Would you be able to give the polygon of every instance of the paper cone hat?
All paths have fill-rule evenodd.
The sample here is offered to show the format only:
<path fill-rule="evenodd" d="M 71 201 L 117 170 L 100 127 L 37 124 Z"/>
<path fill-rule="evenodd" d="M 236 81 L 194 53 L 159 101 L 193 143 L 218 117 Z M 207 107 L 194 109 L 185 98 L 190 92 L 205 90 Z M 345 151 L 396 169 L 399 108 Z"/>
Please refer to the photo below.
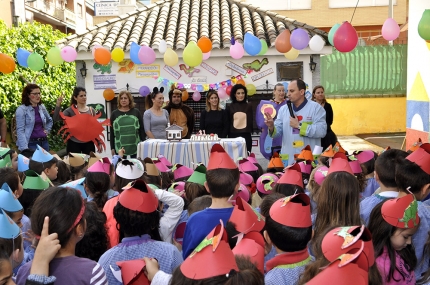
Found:
<path fill-rule="evenodd" d="M 374 152 L 370 150 L 365 150 L 363 151 L 357 151 L 353 153 L 361 164 L 365 163 L 369 161 L 374 158 Z"/>
<path fill-rule="evenodd" d="M 5 183 L 1 186 L 0 193 L 0 208 L 1 208 L 9 212 L 15 212 L 20 211 L 24 208 L 23 207 L 14 194 L 7 183 Z"/>
<path fill-rule="evenodd" d="M 328 174 L 330 174 L 334 172 L 344 171 L 354 175 L 354 174 L 350 166 L 347 158 L 344 153 L 339 152 L 334 155 L 328 171 Z"/>
<path fill-rule="evenodd" d="M 89 156 L 88 159 L 88 167 L 92 167 L 91 166 L 98 161 L 99 161 L 103 158 L 101 156 L 96 153 L 95 153 L 91 151 Z"/>
<path fill-rule="evenodd" d="M 240 172 L 239 182 L 242 184 L 247 185 L 245 186 L 250 185 L 253 183 L 253 177 L 249 174 L 244 172 Z"/>
<path fill-rule="evenodd" d="M 314 179 L 317 184 L 321 186 L 326 177 L 327 177 L 328 173 L 328 168 L 325 166 L 321 166 L 316 170 L 314 175 Z"/>
<path fill-rule="evenodd" d="M 25 171 L 29 169 L 29 165 L 30 159 L 26 157 L 21 154 L 19 154 L 17 159 L 18 163 L 18 171 L 24 172 Z"/>
<path fill-rule="evenodd" d="M 229 221 L 235 224 L 235 229 L 239 232 L 245 234 L 249 232 L 254 231 L 260 232 L 264 228 L 265 222 L 263 217 L 256 211 L 244 200 L 240 197 L 236 197 L 236 204 L 230 217 Z"/>
<path fill-rule="evenodd" d="M 420 137 L 418 140 L 419 141 L 417 141 L 412 145 L 408 151 L 409 153 L 410 151 L 410 153 L 415 151 L 416 150 L 422 145 L 422 141 Z"/>
<path fill-rule="evenodd" d="M 338 152 L 346 154 L 346 152 L 342 147 L 339 142 L 336 142 L 335 146 L 333 146 L 333 150 L 335 151 L 336 154 Z"/>
<path fill-rule="evenodd" d="M 199 280 L 227 274 L 232 270 L 238 271 L 238 269 L 233 252 L 230 248 L 228 242 L 227 234 L 221 220 L 221 224 L 217 225 L 201 243 L 196 248 L 182 264 L 180 269 L 184 276 L 190 279 Z"/>
<path fill-rule="evenodd" d="M 170 161 L 165 158 L 162 154 L 159 154 L 157 157 L 162 163 L 168 167 L 172 167 L 172 165 Z"/>
<path fill-rule="evenodd" d="M 126 186 L 121 189 L 125 190 L 122 192 L 118 201 L 122 206 L 130 210 L 145 213 L 151 213 L 157 210 L 158 206 L 158 200 L 153 191 L 144 181 L 140 179 L 130 183 Z"/>
<path fill-rule="evenodd" d="M 49 178 L 45 177 L 43 177 L 32 170 L 26 170 L 28 171 L 24 172 L 25 176 L 26 176 L 23 185 L 23 189 L 44 190 L 50 187 L 50 182 Z"/>
<path fill-rule="evenodd" d="M 207 170 L 220 169 L 237 169 L 237 167 L 233 160 L 220 144 L 214 144 L 211 149 L 210 155 L 208 163 Z"/>
<path fill-rule="evenodd" d="M 140 161 L 136 159 L 129 159 L 127 160 L 122 160 L 117 163 L 115 173 L 120 177 L 126 179 L 138 179 L 142 177 L 144 173 L 144 167 L 141 161 Z"/>
<path fill-rule="evenodd" d="M 12 167 L 11 157 L 9 153 L 10 149 L 8 148 L 6 148 L 0 147 L 0 168 L 7 167 Z"/>
<path fill-rule="evenodd" d="M 248 157 L 247 156 L 248 161 L 249 161 L 254 164 L 258 164 L 258 162 L 256 158 L 254 153 L 250 153 Z"/>
<path fill-rule="evenodd" d="M 361 174 L 362 172 L 361 164 L 360 163 L 357 158 L 353 155 L 349 155 L 348 158 L 348 162 L 351 169 L 354 174 Z"/>
<path fill-rule="evenodd" d="M 387 200 L 382 206 L 381 211 L 382 216 L 385 221 L 391 225 L 400 228 L 413 228 L 420 224 L 420 219 L 418 215 L 418 204 L 416 199 L 413 194 L 409 194 L 400 198 Z"/>
<path fill-rule="evenodd" d="M 311 161 L 313 160 L 313 156 L 312 151 L 309 145 L 308 144 L 305 148 L 304 147 L 298 156 L 297 156 L 296 160 L 299 161 Z"/>
<path fill-rule="evenodd" d="M 146 265 L 144 260 L 142 259 L 138 259 L 136 260 L 120 261 L 115 263 L 120 267 L 121 271 L 122 283 L 125 285 L 149 285 L 150 283 L 147 277 L 144 272 L 144 269 Z"/>
<path fill-rule="evenodd" d="M 333 157 L 335 153 L 335 152 L 332 147 L 332 145 L 328 145 L 330 146 L 328 147 L 322 152 L 320 156 L 325 157 Z"/>
<path fill-rule="evenodd" d="M 311 174 L 312 170 L 312 161 L 310 160 L 306 161 L 302 161 L 297 164 L 301 167 L 300 168 L 302 173 L 307 174 Z"/>
<path fill-rule="evenodd" d="M 87 197 L 86 190 L 85 192 L 84 185 L 85 177 L 77 180 L 72 181 L 59 186 L 60 187 L 67 187 L 75 189 L 79 191 L 84 199 L 88 198 Z"/>
<path fill-rule="evenodd" d="M 416 163 L 423 171 L 430 175 L 430 144 L 428 143 L 424 143 L 417 149 L 412 153 L 405 158 L 409 160 L 410 161 Z"/>
<path fill-rule="evenodd" d="M 243 237 L 236 245 L 232 250 L 234 255 L 242 255 L 246 256 L 250 258 L 251 262 L 255 263 L 260 272 L 264 274 L 264 245 L 265 245 L 263 236 L 258 232 L 250 232 Z"/>
<path fill-rule="evenodd" d="M 266 173 L 264 174 L 257 179 L 256 186 L 258 191 L 264 194 L 268 194 L 272 193 L 272 190 L 276 184 L 279 179 L 278 176 L 272 173 Z"/>
<path fill-rule="evenodd" d="M 238 161 L 238 167 L 240 171 L 244 172 L 257 171 L 258 169 L 258 167 L 253 163 L 248 160 L 249 159 L 243 158 L 239 158 Z"/>
<path fill-rule="evenodd" d="M 283 225 L 291 227 L 304 228 L 312 226 L 311 216 L 310 201 L 309 197 L 305 194 L 301 193 L 280 199 L 273 204 L 270 209 L 269 214 L 272 219 L 276 222 Z"/>
<path fill-rule="evenodd" d="M 63 160 L 65 163 L 73 167 L 78 167 L 84 165 L 88 160 L 89 156 L 85 154 L 77 153 L 69 153 Z"/>
<path fill-rule="evenodd" d="M 110 162 L 109 158 L 105 157 L 104 158 L 97 161 L 91 166 L 88 168 L 88 172 L 103 172 L 107 174 L 108 175 L 110 175 L 111 162 Z"/>
<path fill-rule="evenodd" d="M 296 163 L 292 165 L 286 168 L 285 167 L 285 172 L 280 178 L 277 182 L 277 184 L 290 184 L 299 186 L 303 188 L 304 188 L 300 166 Z"/>
<path fill-rule="evenodd" d="M 268 164 L 267 168 L 283 168 L 285 167 L 283 163 L 281 157 L 280 159 L 279 153 L 275 152 L 274 152 Z"/>
<path fill-rule="evenodd" d="M 317 157 L 319 157 L 323 151 L 323 148 L 321 146 L 315 145 L 313 150 L 312 153 L 314 158 Z"/>
<path fill-rule="evenodd" d="M 190 168 L 186 166 L 179 164 L 175 164 L 172 169 L 174 175 L 174 179 L 177 180 L 178 180 L 182 178 L 191 176 L 194 171 Z"/>
<path fill-rule="evenodd" d="M 168 188 L 168 191 L 177 194 L 179 196 L 184 198 L 185 196 L 185 182 L 181 181 L 179 182 L 175 182 L 171 184 Z"/>
<path fill-rule="evenodd" d="M 147 157 L 144 160 L 144 166 L 146 174 L 150 176 L 160 176 L 161 174 L 161 173 L 157 167 L 155 165 L 151 158 Z"/>
<path fill-rule="evenodd" d="M 154 164 L 160 172 L 168 172 L 171 170 L 163 163 L 162 162 L 162 161 L 157 158 L 152 158 L 152 160 Z"/>
<path fill-rule="evenodd" d="M 15 239 L 20 233 L 20 229 L 16 223 L 5 213 L 3 209 L 0 208 L 0 238 L 9 239 Z"/>
<path fill-rule="evenodd" d="M 239 188 L 237 192 L 230 201 L 233 205 L 234 207 L 236 204 L 236 199 L 239 197 L 243 199 L 245 201 L 249 201 L 250 196 L 250 192 L 248 189 L 244 184 L 240 184 Z"/>
<path fill-rule="evenodd" d="M 202 164 L 198 166 L 197 166 L 192 175 L 188 178 L 187 182 L 191 182 L 199 184 L 204 185 L 204 182 L 206 182 L 206 167 Z"/>
<path fill-rule="evenodd" d="M 33 155 L 31 159 L 38 162 L 42 163 L 47 162 L 53 159 L 53 156 L 48 152 L 44 149 L 38 145 L 37 144 L 37 148 Z"/>
<path fill-rule="evenodd" d="M 186 223 L 187 222 L 181 222 L 176 228 L 176 229 L 173 234 L 173 238 L 174 240 L 182 245 L 183 243 L 183 238 L 185 233 Z"/>

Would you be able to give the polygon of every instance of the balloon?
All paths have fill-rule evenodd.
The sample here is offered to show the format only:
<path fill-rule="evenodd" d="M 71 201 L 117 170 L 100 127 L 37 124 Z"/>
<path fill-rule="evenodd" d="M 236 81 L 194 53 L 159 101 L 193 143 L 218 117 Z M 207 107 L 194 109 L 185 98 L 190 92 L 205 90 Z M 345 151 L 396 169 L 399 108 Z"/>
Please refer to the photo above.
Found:
<path fill-rule="evenodd" d="M 285 53 L 289 51 L 292 47 L 290 41 L 290 37 L 291 35 L 289 30 L 287 29 L 285 29 L 282 33 L 278 35 L 275 41 L 275 47 L 277 51 L 281 53 Z"/>
<path fill-rule="evenodd" d="M 164 61 L 166 65 L 171 67 L 175 66 L 178 62 L 178 57 L 177 53 L 170 48 L 167 48 L 166 52 L 164 54 Z"/>
<path fill-rule="evenodd" d="M 150 94 L 150 90 L 148 86 L 141 86 L 139 90 L 139 94 L 143 97 L 145 97 Z"/>
<path fill-rule="evenodd" d="M 241 79 L 237 81 L 236 84 L 240 84 L 244 86 L 246 85 L 245 81 L 242 79 Z"/>
<path fill-rule="evenodd" d="M 334 45 L 337 50 L 341 52 L 349 52 L 353 50 L 357 46 L 358 42 L 358 36 L 356 31 L 352 25 L 349 22 L 345 21 L 337 30 L 335 34 L 333 39 Z"/>
<path fill-rule="evenodd" d="M 189 96 L 188 92 L 186 91 L 188 90 L 183 90 L 182 93 L 182 101 L 184 102 L 188 100 Z"/>
<path fill-rule="evenodd" d="M 334 42 L 333 39 L 335 34 L 337 30 L 341 25 L 337 23 L 330 29 L 328 36 L 328 39 L 331 45 L 334 46 Z"/>
<path fill-rule="evenodd" d="M 247 90 L 247 94 L 250 96 L 254 96 L 252 95 L 256 94 L 256 86 L 253 84 L 247 84 L 246 86 Z"/>
<path fill-rule="evenodd" d="M 222 87 L 221 86 L 218 90 L 218 95 L 221 100 L 225 100 L 229 98 L 229 96 L 226 92 L 226 90 Z"/>
<path fill-rule="evenodd" d="M 201 93 L 200 95 L 199 91 L 195 91 L 192 96 L 192 99 L 197 102 L 198 101 L 200 101 L 201 97 Z"/>
<path fill-rule="evenodd" d="M 284 89 L 286 93 L 288 92 L 288 88 L 289 84 L 288 82 L 283 82 L 282 84 L 284 85 Z"/>
<path fill-rule="evenodd" d="M 75 61 L 76 57 L 77 57 L 77 53 L 75 49 L 73 47 L 69 46 L 66 46 L 61 49 L 61 56 L 63 60 L 67 62 L 71 62 Z"/>
<path fill-rule="evenodd" d="M 159 43 L 158 48 L 159 52 L 163 54 L 167 51 L 167 44 L 165 40 L 163 38 Z"/>
<path fill-rule="evenodd" d="M 194 41 L 190 41 L 185 48 L 183 52 L 183 59 L 185 63 L 186 64 L 190 67 L 195 67 L 201 64 L 201 63 L 203 59 L 203 54 L 201 50 Z"/>
<path fill-rule="evenodd" d="M 30 69 L 34 71 L 39 71 L 44 68 L 45 63 L 41 55 L 40 55 L 36 53 L 31 53 L 33 54 L 30 54 L 27 60 L 27 64 Z"/>
<path fill-rule="evenodd" d="M 141 47 L 138 53 L 138 57 L 140 61 L 144 64 L 151 64 L 155 61 L 156 57 L 155 51 L 151 48 L 147 46 L 141 46 Z"/>
<path fill-rule="evenodd" d="M 133 63 L 138 64 L 142 64 L 142 62 L 140 60 L 138 55 L 140 50 L 141 46 L 134 42 L 132 42 L 130 48 L 130 59 L 131 59 Z"/>
<path fill-rule="evenodd" d="M 27 62 L 27 60 L 29 56 L 31 53 L 28 51 L 24 49 L 18 48 L 17 53 L 17 58 L 18 64 L 24 67 L 28 67 Z"/>
<path fill-rule="evenodd" d="M 64 61 L 61 56 L 61 51 L 57 46 L 50 48 L 47 54 L 47 61 L 50 65 L 55 66 L 62 64 Z"/>
<path fill-rule="evenodd" d="M 124 51 L 120 48 L 116 47 L 117 48 L 114 48 L 111 54 L 112 60 L 116 62 L 120 62 L 124 60 L 125 55 Z"/>
<path fill-rule="evenodd" d="M 390 18 L 386 19 L 382 27 L 382 29 L 381 33 L 384 39 L 385 39 L 388 41 L 392 41 L 396 39 L 399 36 L 400 32 L 400 28 L 396 21 L 394 19 Z"/>
<path fill-rule="evenodd" d="M 265 39 L 260 39 L 260 41 L 262 45 L 260 52 L 259 51 L 258 55 L 262 55 L 266 54 L 267 50 L 268 52 L 268 47 L 267 43 Z"/>
<path fill-rule="evenodd" d="M 421 38 L 422 38 L 427 41 L 428 40 L 430 40 L 430 9 L 425 9 L 427 10 L 424 10 L 423 14 L 419 22 L 418 27 L 418 32 Z"/>
<path fill-rule="evenodd" d="M 244 49 L 241 43 L 237 42 L 234 45 L 230 46 L 230 53 L 231 57 L 235 59 L 239 59 L 243 57 L 244 53 Z"/>
<path fill-rule="evenodd" d="M 114 99 L 115 95 L 114 91 L 111 89 L 105 89 L 103 92 L 103 97 L 104 97 L 106 101 L 112 101 L 110 100 Z"/>
<path fill-rule="evenodd" d="M 228 95 L 232 94 L 231 93 L 232 87 L 234 87 L 230 85 L 228 86 L 227 87 L 225 90 Z"/>
<path fill-rule="evenodd" d="M 14 71 L 16 67 L 15 60 L 11 57 L 5 54 L 0 53 L 0 72 L 5 73 L 3 74 L 8 74 Z"/>
<path fill-rule="evenodd" d="M 205 60 L 209 59 L 209 58 L 211 54 L 210 50 L 209 52 L 205 53 L 203 53 L 203 60 Z"/>
<path fill-rule="evenodd" d="M 299 28 L 298 28 L 294 30 L 291 35 L 290 40 L 292 47 L 298 50 L 301 50 L 307 47 L 309 43 L 309 35 L 306 30 Z"/>
<path fill-rule="evenodd" d="M 111 55 L 110 51 L 103 47 L 98 47 L 100 48 L 96 48 L 94 52 L 94 58 L 95 62 L 101 65 L 108 65 L 111 59 Z"/>
<path fill-rule="evenodd" d="M 205 36 L 203 36 L 198 40 L 197 44 L 200 49 L 201 49 L 202 53 L 207 53 L 211 51 L 212 49 L 212 43 L 210 39 Z"/>
<path fill-rule="evenodd" d="M 284 54 L 284 55 L 287 59 L 292 60 L 296 59 L 299 55 L 299 51 L 294 48 L 293 48 L 288 52 Z"/>
<path fill-rule="evenodd" d="M 254 56 L 258 54 L 261 51 L 262 45 L 259 39 L 251 33 L 247 32 L 245 35 L 244 44 L 244 48 L 247 53 L 252 56 Z"/>
<path fill-rule="evenodd" d="M 314 35 L 311 39 L 309 43 L 309 48 L 313 51 L 321 51 L 325 45 L 325 42 L 323 38 L 322 37 L 318 35 Z"/>
<path fill-rule="evenodd" d="M 103 48 L 103 46 L 97 44 L 97 45 L 92 46 L 91 51 L 92 49 L 92 53 L 93 59 L 95 57 L 95 53 L 96 49 L 101 48 Z"/>

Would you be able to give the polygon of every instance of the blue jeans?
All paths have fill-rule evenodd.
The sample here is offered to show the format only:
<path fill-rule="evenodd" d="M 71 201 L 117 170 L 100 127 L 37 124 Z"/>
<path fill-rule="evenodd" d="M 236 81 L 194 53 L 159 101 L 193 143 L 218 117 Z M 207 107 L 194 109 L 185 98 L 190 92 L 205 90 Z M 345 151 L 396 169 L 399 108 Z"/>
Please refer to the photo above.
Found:
<path fill-rule="evenodd" d="M 41 146 L 44 150 L 49 151 L 49 144 L 47 140 L 43 141 L 32 141 L 30 140 L 28 144 L 28 148 L 34 150 L 38 149 L 37 148 L 37 145 Z"/>

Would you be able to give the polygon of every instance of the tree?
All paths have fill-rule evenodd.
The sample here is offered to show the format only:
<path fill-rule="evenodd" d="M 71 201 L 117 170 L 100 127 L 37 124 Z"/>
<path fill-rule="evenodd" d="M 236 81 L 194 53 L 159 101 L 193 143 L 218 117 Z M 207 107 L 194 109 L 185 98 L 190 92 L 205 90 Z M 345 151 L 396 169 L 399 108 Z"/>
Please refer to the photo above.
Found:
<path fill-rule="evenodd" d="M 64 93 L 69 99 L 76 83 L 75 63 L 69 63 L 65 62 L 58 66 L 51 66 L 46 61 L 46 56 L 49 49 L 54 46 L 56 41 L 65 37 L 67 35 L 57 30 L 53 30 L 52 26 L 43 24 L 37 22 L 21 24 L 17 27 L 8 28 L 2 20 L 0 20 L 0 52 L 16 58 L 16 52 L 19 47 L 27 50 L 36 52 L 42 56 L 45 60 L 45 67 L 40 71 L 35 83 L 41 87 L 42 101 L 49 112 L 54 112 L 57 97 Z M 32 81 L 39 73 L 18 65 L 16 60 L 16 68 L 14 72 L 10 74 L 0 74 L 0 107 L 9 123 L 15 113 L 16 108 L 21 104 L 21 92 L 26 83 L 20 76 L 21 73 L 25 79 Z M 64 144 L 61 138 L 57 133 L 62 123 L 55 123 L 53 129 L 48 137 L 51 149 L 58 150 L 63 148 Z M 66 105 L 70 102 L 63 102 Z"/>

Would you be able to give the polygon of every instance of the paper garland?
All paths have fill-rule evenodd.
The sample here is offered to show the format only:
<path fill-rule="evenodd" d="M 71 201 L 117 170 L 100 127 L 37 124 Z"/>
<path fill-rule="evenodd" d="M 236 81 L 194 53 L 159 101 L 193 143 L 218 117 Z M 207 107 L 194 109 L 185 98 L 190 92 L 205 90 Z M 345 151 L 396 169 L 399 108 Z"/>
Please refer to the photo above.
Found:
<path fill-rule="evenodd" d="M 207 84 L 197 84 L 185 83 L 173 81 L 170 80 L 160 76 L 154 76 L 154 80 L 155 78 L 159 84 L 160 83 L 168 87 L 174 84 L 175 87 L 179 89 L 185 88 L 186 89 L 191 89 L 195 91 L 203 92 L 204 91 L 208 91 L 211 89 L 216 90 L 222 87 L 225 87 L 235 85 L 239 80 L 243 80 L 245 77 L 241 75 L 236 75 L 238 76 L 232 76 L 231 79 L 219 82 Z"/>

